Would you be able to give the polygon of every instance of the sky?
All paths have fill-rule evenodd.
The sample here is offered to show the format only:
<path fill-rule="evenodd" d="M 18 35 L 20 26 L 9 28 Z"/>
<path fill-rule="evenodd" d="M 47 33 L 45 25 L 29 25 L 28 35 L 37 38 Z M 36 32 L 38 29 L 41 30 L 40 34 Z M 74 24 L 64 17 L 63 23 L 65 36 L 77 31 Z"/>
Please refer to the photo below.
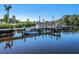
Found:
<path fill-rule="evenodd" d="M 70 14 L 68 15 L 75 14 L 79 14 L 79 4 L 12 4 L 12 9 L 10 11 L 10 17 L 12 17 L 12 15 L 15 15 L 17 20 L 26 21 L 28 19 L 32 21 L 38 21 L 39 19 L 39 15 L 41 18 L 41 22 L 42 20 L 42 19 L 49 20 L 47 21 L 52 21 L 52 19 L 53 21 L 52 16 L 54 16 L 54 20 L 58 20 L 60 18 L 64 15 Z M 0 4 L 0 19 L 3 18 L 3 17 L 6 13 L 5 8 L 4 10 L 3 4 Z"/>

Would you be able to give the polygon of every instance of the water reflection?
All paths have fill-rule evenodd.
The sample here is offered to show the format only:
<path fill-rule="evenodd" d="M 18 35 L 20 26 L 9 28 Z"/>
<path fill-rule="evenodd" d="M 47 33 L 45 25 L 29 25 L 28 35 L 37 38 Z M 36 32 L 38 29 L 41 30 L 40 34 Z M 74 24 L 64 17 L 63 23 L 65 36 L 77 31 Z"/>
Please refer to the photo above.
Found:
<path fill-rule="evenodd" d="M 52 40 L 53 36 L 56 40 L 60 40 L 61 39 L 60 36 L 61 38 L 61 33 L 52 34 L 54 33 L 50 34 L 46 34 L 36 35 L 31 36 L 33 35 L 24 35 L 22 32 L 22 35 L 20 35 L 21 33 L 20 32 L 16 33 L 16 32 L 11 35 L 12 36 L 6 37 L 2 37 L 0 38 L 0 42 L 5 42 L 5 46 L 4 49 L 8 49 L 7 48 L 11 49 L 13 45 L 13 41 L 16 40 L 20 40 L 20 39 L 24 41 L 25 43 L 26 41 L 26 39 L 29 38 L 36 40 L 38 40 L 38 36 L 40 38 L 41 36 L 42 39 L 49 36 Z M 16 35 L 19 34 L 19 36 Z"/>
<path fill-rule="evenodd" d="M 70 34 L 74 34 L 75 32 L 78 32 L 77 30 L 62 31 L 62 32 L 57 32 L 57 33 L 47 33 L 47 34 L 39 34 L 39 35 L 26 35 L 23 32 L 14 32 L 14 33 L 11 33 L 12 35 L 7 37 L 0 37 L 0 43 L 5 43 L 5 45 L 4 45 L 3 49 L 7 50 L 6 49 L 13 49 L 13 46 L 15 46 L 15 42 L 14 42 L 15 40 L 17 41 L 18 39 L 19 41 L 22 40 L 24 43 L 28 43 L 28 40 L 27 39 L 30 38 L 31 40 L 36 41 L 38 42 L 39 38 L 40 40 L 44 40 L 45 41 L 46 38 L 48 40 L 50 41 L 50 44 L 46 43 L 46 45 L 50 45 L 51 44 L 52 45 L 52 40 L 55 40 L 58 41 L 59 40 L 62 41 L 62 37 L 63 37 L 63 35 L 70 35 Z M 17 42 L 18 46 L 17 47 L 20 45 Z M 33 46 L 33 49 L 35 46 Z M 67 38 L 66 36 L 65 38 Z M 52 47 L 52 49 L 54 48 Z M 58 48 L 57 46 L 56 48 Z M 33 43 L 36 44 L 36 43 Z M 64 34 L 62 35 L 62 34 Z M 54 42 L 53 43 L 54 44 Z M 43 48 L 44 46 L 42 48 Z M 50 41 L 51 40 L 51 41 Z M 41 44 L 41 43 L 40 44 Z M 44 43 L 45 44 L 45 43 Z M 25 46 L 26 47 L 26 46 Z M 37 47 L 38 48 L 38 47 Z"/>
<path fill-rule="evenodd" d="M 8 49 L 7 48 L 11 49 L 13 45 L 13 41 L 7 41 L 9 42 L 5 42 L 5 46 L 4 49 Z"/>

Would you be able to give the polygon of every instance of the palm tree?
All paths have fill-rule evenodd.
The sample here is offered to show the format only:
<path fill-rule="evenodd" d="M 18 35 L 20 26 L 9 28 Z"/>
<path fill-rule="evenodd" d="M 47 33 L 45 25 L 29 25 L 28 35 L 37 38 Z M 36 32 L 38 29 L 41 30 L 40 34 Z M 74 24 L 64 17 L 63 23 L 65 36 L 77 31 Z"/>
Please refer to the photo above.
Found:
<path fill-rule="evenodd" d="M 16 23 L 16 19 L 15 15 L 12 16 L 12 20 L 13 22 L 11 23 Z"/>
<path fill-rule="evenodd" d="M 5 10 L 7 13 L 7 23 L 9 23 L 9 12 L 12 7 L 11 5 L 4 5 Z"/>
<path fill-rule="evenodd" d="M 45 19 L 42 19 L 43 23 L 43 28 L 45 28 Z"/>
<path fill-rule="evenodd" d="M 27 19 L 27 22 L 29 22 L 29 19 Z"/>
<path fill-rule="evenodd" d="M 39 21 L 40 23 L 41 18 L 39 15 Z"/>
<path fill-rule="evenodd" d="M 55 28 L 54 16 L 52 16 L 53 22 L 52 22 L 54 25 Z M 52 23 L 51 26 L 52 28 Z"/>
<path fill-rule="evenodd" d="M 52 16 L 53 22 L 54 20 L 54 16 Z"/>

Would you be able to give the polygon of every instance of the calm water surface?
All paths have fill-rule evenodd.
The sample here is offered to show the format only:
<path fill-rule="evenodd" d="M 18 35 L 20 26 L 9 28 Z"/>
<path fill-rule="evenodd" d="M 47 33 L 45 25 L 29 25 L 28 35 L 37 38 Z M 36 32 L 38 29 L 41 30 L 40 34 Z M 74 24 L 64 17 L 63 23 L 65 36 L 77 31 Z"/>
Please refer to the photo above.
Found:
<path fill-rule="evenodd" d="M 30 37 L 25 37 L 17 38 L 13 39 L 9 37 L 7 40 L 7 37 L 4 39 L 1 38 L 0 41 L 0 53 L 11 53 L 11 54 L 15 53 L 19 53 L 22 54 L 20 53 L 25 54 L 23 53 L 29 54 L 33 54 L 31 53 L 38 54 L 43 54 L 41 53 L 45 54 L 49 54 L 60 53 L 60 54 L 63 53 L 70 53 L 68 54 L 75 53 L 79 53 L 79 32 L 72 32 L 74 33 L 70 32 L 69 33 L 67 32 L 62 32 L 61 35 L 58 36 L 50 35 L 45 34 L 47 35 L 42 35 Z M 22 35 L 19 33 L 17 33 L 13 36 L 15 37 L 19 37 Z"/>

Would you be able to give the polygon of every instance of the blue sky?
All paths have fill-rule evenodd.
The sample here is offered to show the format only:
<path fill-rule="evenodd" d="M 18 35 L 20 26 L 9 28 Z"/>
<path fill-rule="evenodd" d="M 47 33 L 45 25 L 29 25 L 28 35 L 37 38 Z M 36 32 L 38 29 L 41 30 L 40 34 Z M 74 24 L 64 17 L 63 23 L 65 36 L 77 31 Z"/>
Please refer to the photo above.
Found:
<path fill-rule="evenodd" d="M 61 18 L 63 15 L 70 14 L 79 14 L 79 4 L 12 4 L 12 8 L 13 7 L 10 11 L 10 18 L 13 14 L 14 15 L 17 17 L 15 18 L 22 21 L 26 21 L 29 17 L 29 19 L 35 21 L 33 20 L 38 20 L 38 18 L 40 15 L 42 20 L 43 19 L 51 21 L 52 20 L 52 16 L 54 16 L 56 21 L 57 19 Z M 0 18 L 4 18 L 3 17 L 6 12 L 4 9 L 3 4 L 0 4 Z"/>

